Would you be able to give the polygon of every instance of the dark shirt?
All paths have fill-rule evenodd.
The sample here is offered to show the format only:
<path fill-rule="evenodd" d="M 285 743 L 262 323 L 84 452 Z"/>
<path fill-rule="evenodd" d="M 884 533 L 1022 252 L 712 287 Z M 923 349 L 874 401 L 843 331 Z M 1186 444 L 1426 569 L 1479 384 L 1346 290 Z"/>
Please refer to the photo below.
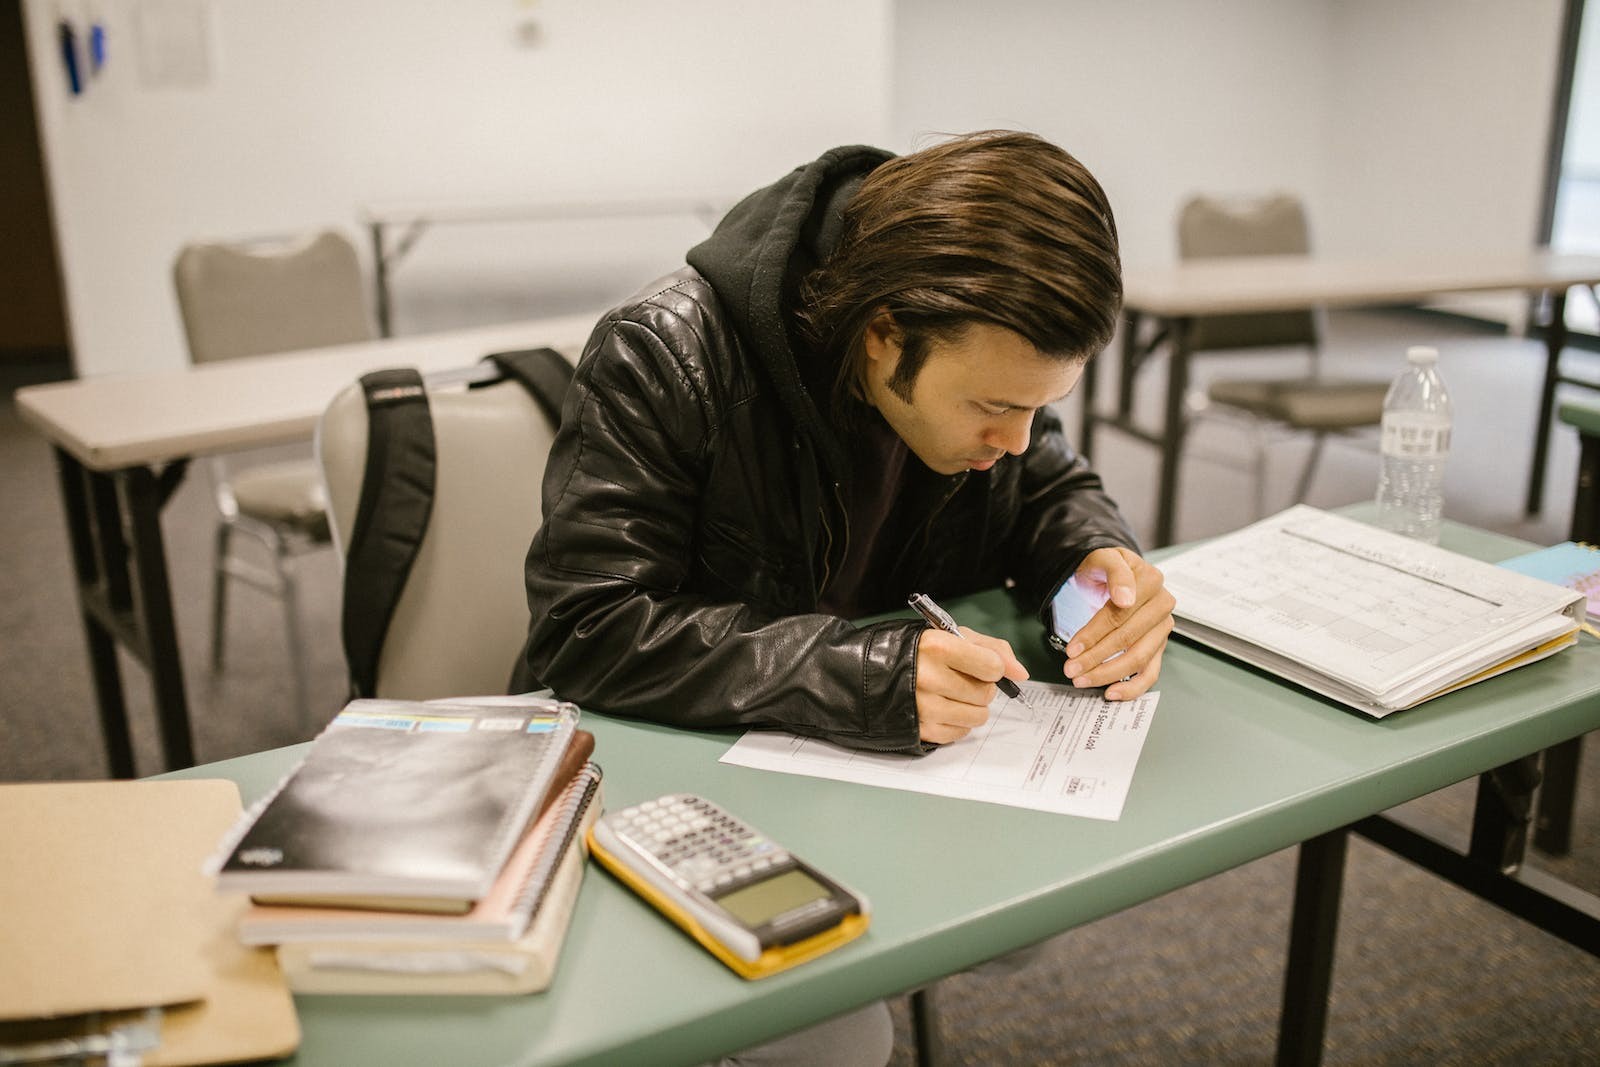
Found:
<path fill-rule="evenodd" d="M 849 619 L 885 607 L 871 592 L 895 557 L 897 525 L 893 520 L 909 449 L 876 410 L 862 408 L 852 422 L 849 443 L 853 460 L 851 479 L 843 488 L 848 540 L 844 559 L 819 596 L 819 610 Z"/>

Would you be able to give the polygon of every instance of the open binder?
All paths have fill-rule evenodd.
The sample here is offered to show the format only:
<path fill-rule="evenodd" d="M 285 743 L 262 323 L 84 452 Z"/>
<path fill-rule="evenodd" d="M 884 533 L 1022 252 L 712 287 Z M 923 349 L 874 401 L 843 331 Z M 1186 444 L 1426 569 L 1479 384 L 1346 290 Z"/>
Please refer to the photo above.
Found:
<path fill-rule="evenodd" d="M 1542 658 L 1574 644 L 1585 606 L 1581 593 L 1301 504 L 1242 529 L 1161 560 L 1167 587 L 1176 598 L 1175 632 L 1378 718 Z"/>

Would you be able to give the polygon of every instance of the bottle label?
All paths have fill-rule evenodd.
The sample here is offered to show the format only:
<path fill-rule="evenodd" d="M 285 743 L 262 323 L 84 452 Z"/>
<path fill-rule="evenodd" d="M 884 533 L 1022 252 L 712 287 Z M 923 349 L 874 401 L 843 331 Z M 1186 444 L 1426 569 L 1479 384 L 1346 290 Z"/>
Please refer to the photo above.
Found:
<path fill-rule="evenodd" d="M 1451 428 L 1448 422 L 1397 415 L 1384 415 L 1382 422 L 1381 450 L 1385 455 L 1408 459 L 1437 459 L 1446 457 L 1449 453 Z"/>

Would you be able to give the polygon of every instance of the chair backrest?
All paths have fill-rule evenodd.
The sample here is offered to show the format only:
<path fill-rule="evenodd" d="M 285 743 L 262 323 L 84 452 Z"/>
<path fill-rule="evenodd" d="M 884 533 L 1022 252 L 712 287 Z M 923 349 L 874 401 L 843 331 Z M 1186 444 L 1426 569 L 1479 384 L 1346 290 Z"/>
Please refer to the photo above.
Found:
<path fill-rule="evenodd" d="M 364 281 L 354 245 L 337 231 L 325 230 L 300 237 L 260 242 L 197 242 L 183 246 L 173 266 L 174 283 L 192 362 L 196 363 L 372 339 L 376 335 L 367 315 Z"/>
<path fill-rule="evenodd" d="M 1180 260 L 1238 256 L 1308 254 L 1311 248 L 1305 210 L 1297 197 L 1279 194 L 1256 198 L 1192 197 L 1180 210 L 1178 221 L 1178 244 Z M 1190 347 L 1194 351 L 1272 346 L 1317 345 L 1318 339 L 1316 319 L 1311 311 L 1281 312 L 1209 316 L 1196 320 L 1191 329 Z"/>
<path fill-rule="evenodd" d="M 508 379 L 477 388 L 429 388 L 436 454 L 435 489 L 428 527 L 394 611 L 378 659 L 375 696 L 414 699 L 503 693 L 529 628 L 523 562 L 541 518 L 541 482 L 555 427 L 520 384 Z M 334 398 L 318 425 L 317 449 L 327 485 L 331 526 L 342 556 L 347 549 L 361 497 L 368 445 L 368 416 L 362 386 L 356 382 Z"/>

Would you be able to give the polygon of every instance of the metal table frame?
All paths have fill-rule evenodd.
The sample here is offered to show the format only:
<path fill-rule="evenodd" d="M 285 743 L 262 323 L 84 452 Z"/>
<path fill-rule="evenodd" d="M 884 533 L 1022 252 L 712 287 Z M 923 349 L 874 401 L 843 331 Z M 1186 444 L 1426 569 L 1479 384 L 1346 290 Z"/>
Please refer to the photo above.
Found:
<path fill-rule="evenodd" d="M 1568 337 L 1564 319 L 1567 289 L 1600 284 L 1600 256 L 1536 254 L 1511 261 L 1456 265 L 1321 260 L 1314 257 L 1278 256 L 1195 261 L 1164 271 L 1128 271 L 1115 409 L 1106 415 L 1096 408 L 1099 357 L 1089 360 L 1079 389 L 1082 417 L 1081 450 L 1092 457 L 1097 426 L 1110 426 L 1160 450 L 1154 548 L 1174 541 L 1181 452 L 1185 434 L 1184 399 L 1189 387 L 1191 352 L 1188 342 L 1192 322 L 1203 315 L 1327 307 L 1383 306 L 1452 293 L 1520 290 L 1541 295 L 1546 350 L 1526 503 L 1530 516 L 1542 508 L 1545 470 L 1556 391 L 1564 383 L 1599 388 L 1593 381 L 1563 375 L 1560 359 Z M 1152 355 L 1163 349 L 1168 355 L 1162 420 L 1149 429 L 1134 416 L 1134 381 Z M 1142 336 L 1145 319 L 1156 320 L 1150 337 Z"/>

